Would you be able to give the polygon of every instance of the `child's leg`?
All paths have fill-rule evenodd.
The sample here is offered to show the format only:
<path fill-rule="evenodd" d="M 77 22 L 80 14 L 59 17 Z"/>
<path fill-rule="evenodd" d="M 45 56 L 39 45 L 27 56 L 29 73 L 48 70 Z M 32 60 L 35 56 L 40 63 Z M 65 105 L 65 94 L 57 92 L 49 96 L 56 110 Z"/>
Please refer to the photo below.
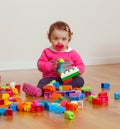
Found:
<path fill-rule="evenodd" d="M 38 83 L 37 88 L 38 86 L 41 90 L 43 87 L 44 86 L 48 84 L 52 81 L 58 79 L 54 77 L 45 77 L 47 78 L 42 78 Z"/>
<path fill-rule="evenodd" d="M 82 77 L 78 76 L 76 77 L 74 77 L 72 81 L 71 81 L 66 84 L 72 85 L 73 88 L 78 87 L 79 88 L 83 86 L 84 84 L 84 79 Z"/>
<path fill-rule="evenodd" d="M 22 89 L 24 92 L 28 94 L 33 96 L 37 96 L 38 97 L 43 95 L 43 92 L 42 87 L 45 85 L 49 84 L 52 80 L 56 80 L 58 78 L 51 77 L 47 77 L 49 78 L 44 78 L 40 80 L 37 86 L 37 87 L 32 85 L 28 83 L 24 83 Z"/>

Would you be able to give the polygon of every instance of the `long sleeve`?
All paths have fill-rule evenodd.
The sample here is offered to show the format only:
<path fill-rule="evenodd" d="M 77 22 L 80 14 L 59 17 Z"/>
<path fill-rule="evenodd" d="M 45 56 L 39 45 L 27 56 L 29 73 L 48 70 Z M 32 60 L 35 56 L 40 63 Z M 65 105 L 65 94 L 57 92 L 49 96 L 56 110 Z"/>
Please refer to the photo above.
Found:
<path fill-rule="evenodd" d="M 37 62 L 38 70 L 42 72 L 53 72 L 54 71 L 54 67 L 52 62 L 51 62 L 47 56 L 46 51 L 44 50 L 41 55 Z"/>
<path fill-rule="evenodd" d="M 81 57 L 75 50 L 73 50 L 72 54 L 72 58 L 71 56 L 73 63 L 72 65 L 78 67 L 79 70 L 81 75 L 83 74 L 85 70 L 85 66 Z"/>

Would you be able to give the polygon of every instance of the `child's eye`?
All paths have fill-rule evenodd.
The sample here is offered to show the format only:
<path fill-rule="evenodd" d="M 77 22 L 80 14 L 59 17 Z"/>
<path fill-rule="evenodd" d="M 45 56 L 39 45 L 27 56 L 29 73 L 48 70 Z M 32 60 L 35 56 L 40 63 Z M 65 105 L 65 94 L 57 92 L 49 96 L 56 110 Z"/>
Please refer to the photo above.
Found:
<path fill-rule="evenodd" d="M 55 37 L 54 40 L 58 40 L 58 37 Z"/>
<path fill-rule="evenodd" d="M 67 40 L 65 39 L 67 38 L 62 38 L 63 41 Z"/>

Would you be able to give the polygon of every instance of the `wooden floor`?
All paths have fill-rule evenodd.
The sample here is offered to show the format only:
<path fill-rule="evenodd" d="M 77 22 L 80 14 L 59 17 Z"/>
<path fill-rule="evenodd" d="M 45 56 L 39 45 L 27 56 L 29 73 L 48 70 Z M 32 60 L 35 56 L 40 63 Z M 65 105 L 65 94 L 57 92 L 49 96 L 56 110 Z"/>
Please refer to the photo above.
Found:
<path fill-rule="evenodd" d="M 84 101 L 84 106 L 83 110 L 79 109 L 79 111 L 75 113 L 75 119 L 73 120 L 68 120 L 64 119 L 63 115 L 59 115 L 45 111 L 42 113 L 34 113 L 18 112 L 14 113 L 14 114 L 13 118 L 9 118 L 9 119 L 4 116 L 0 116 L 0 129 L 120 129 L 120 101 L 114 99 L 114 92 L 120 92 L 120 64 L 114 64 L 116 65 L 111 65 L 91 66 L 87 66 L 85 72 L 83 76 L 85 80 L 85 85 L 89 86 L 91 87 L 93 92 L 97 95 L 101 90 L 101 83 L 105 82 L 109 82 L 111 85 L 110 90 L 106 92 L 108 92 L 109 100 L 109 104 L 105 106 L 91 105 L 93 104 L 86 102 L 88 101 Z M 15 81 L 18 83 L 22 84 L 24 82 L 28 82 L 34 85 L 36 85 L 41 77 L 41 74 L 36 70 L 21 70 L 17 71 L 0 71 L 0 75 L 2 76 L 2 80 L 1 84 L 4 84 L 8 82 Z M 26 97 L 24 93 L 23 92 L 19 95 L 25 100 L 31 100 L 36 99 L 35 97 Z M 41 99 L 42 98 L 38 98 L 37 99 Z"/>

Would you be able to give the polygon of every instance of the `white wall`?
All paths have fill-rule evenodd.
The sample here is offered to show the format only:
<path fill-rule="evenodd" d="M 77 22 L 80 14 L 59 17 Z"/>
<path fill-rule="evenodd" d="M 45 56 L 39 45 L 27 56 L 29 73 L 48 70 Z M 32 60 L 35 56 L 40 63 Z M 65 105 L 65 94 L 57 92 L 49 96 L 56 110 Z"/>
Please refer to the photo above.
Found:
<path fill-rule="evenodd" d="M 36 68 L 36 62 L 39 56 L 44 48 L 50 45 L 47 39 L 47 32 L 50 24 L 58 20 L 63 20 L 69 24 L 71 28 L 74 33 L 71 45 L 74 48 L 81 54 L 86 65 L 102 64 L 113 63 L 120 63 L 120 5 L 120 0 L 1 0 L 0 3 L 0 70 L 11 69 L 23 69 Z"/>

